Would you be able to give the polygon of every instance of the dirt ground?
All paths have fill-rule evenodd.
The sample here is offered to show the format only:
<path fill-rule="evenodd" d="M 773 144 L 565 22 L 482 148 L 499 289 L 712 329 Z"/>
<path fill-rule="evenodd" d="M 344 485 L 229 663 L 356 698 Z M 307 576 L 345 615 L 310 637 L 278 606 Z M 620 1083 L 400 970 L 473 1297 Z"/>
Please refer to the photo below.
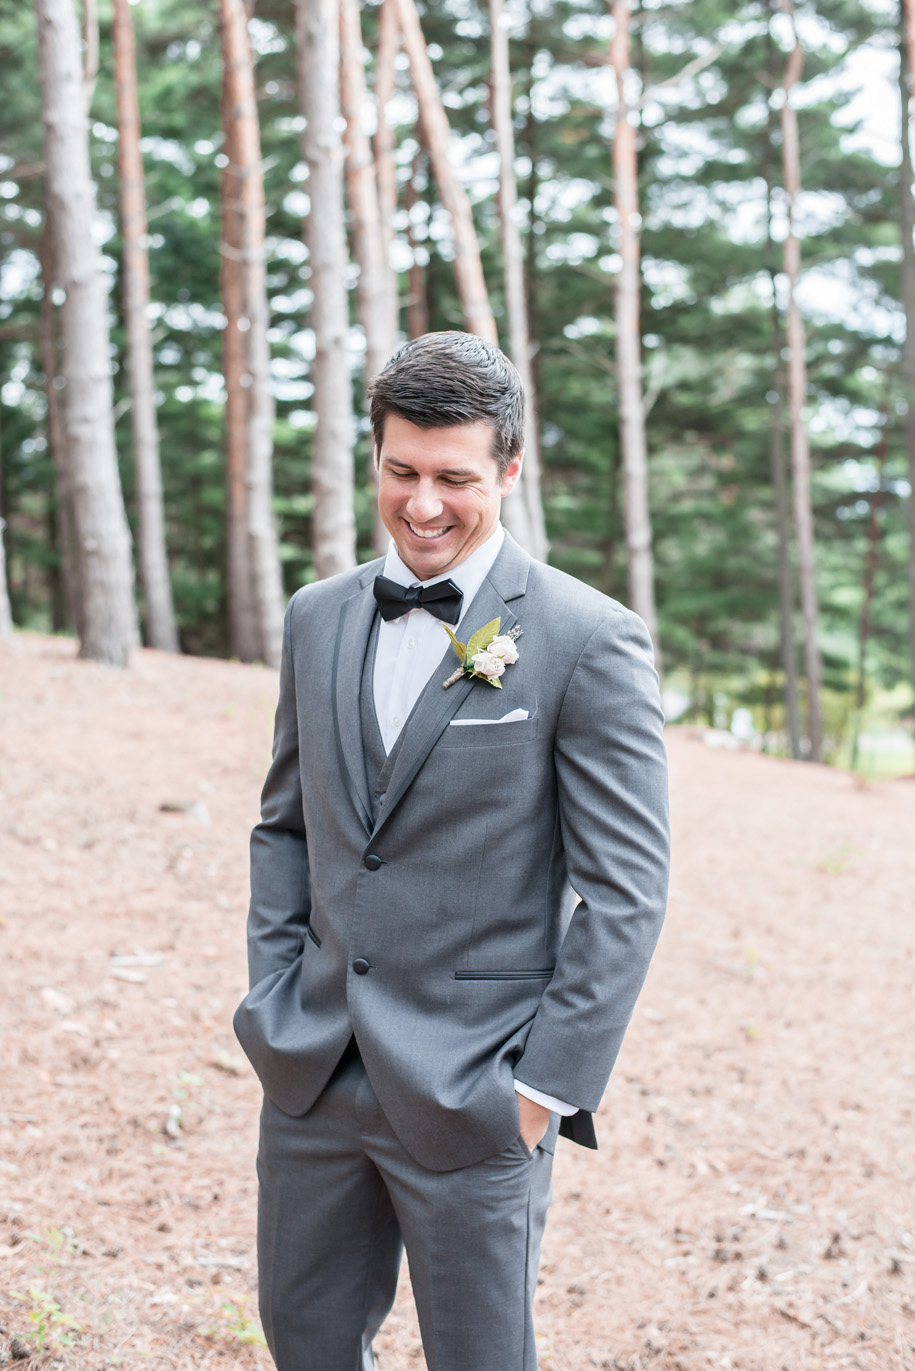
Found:
<path fill-rule="evenodd" d="M 668 924 L 600 1115 L 597 1155 L 560 1142 L 536 1318 L 543 1371 L 698 1371 L 708 1367 L 742 1371 L 915 1371 L 915 1139 L 913 1133 L 915 782 L 862 785 L 843 773 L 704 746 L 701 734 L 670 730 L 675 856 Z M 269 751 L 276 676 L 266 669 L 140 652 L 127 673 L 76 662 L 72 642 L 21 635 L 0 648 L 0 1363 L 43 1341 L 49 1362 L 65 1368 L 269 1368 L 256 1320 L 254 1163 L 259 1090 L 232 1037 L 231 1014 L 243 991 L 247 840 Z M 417 1371 L 424 1366 L 406 1276 L 396 1308 L 377 1341 L 378 1371 Z"/>

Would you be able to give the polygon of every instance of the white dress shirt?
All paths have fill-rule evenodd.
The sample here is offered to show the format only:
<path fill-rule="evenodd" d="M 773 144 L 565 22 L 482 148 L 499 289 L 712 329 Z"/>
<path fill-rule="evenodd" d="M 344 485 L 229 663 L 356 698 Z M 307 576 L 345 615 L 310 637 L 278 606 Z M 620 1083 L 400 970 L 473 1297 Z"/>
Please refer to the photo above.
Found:
<path fill-rule="evenodd" d="M 394 620 L 380 622 L 373 678 L 373 691 L 375 710 L 385 751 L 389 753 L 423 689 L 450 646 L 441 622 L 422 608 L 416 608 Z M 400 557 L 393 542 L 389 546 L 382 574 L 403 587 L 419 584 L 427 586 L 446 579 L 452 580 L 463 593 L 461 618 L 454 627 L 456 631 L 495 561 L 504 541 L 504 530 L 499 523 L 493 534 L 462 563 L 438 576 L 419 582 Z M 515 1079 L 517 1092 L 560 1115 L 573 1115 L 577 1108 L 526 1085 Z M 452 651 L 453 665 L 457 668 L 457 658 Z"/>

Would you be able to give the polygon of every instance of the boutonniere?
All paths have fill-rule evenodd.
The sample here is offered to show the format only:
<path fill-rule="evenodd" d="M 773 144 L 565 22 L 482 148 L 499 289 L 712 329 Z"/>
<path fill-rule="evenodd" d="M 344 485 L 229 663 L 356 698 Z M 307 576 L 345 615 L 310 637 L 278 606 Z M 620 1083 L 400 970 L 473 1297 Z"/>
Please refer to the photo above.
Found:
<path fill-rule="evenodd" d="M 516 663 L 520 657 L 515 642 L 521 635 L 522 629 L 517 625 L 504 635 L 499 634 L 501 620 L 497 618 L 475 632 L 466 644 L 460 642 L 447 623 L 442 624 L 450 639 L 461 666 L 442 685 L 447 688 L 465 676 L 474 679 L 482 680 L 497 688 L 502 689 L 500 678 L 508 665 Z"/>

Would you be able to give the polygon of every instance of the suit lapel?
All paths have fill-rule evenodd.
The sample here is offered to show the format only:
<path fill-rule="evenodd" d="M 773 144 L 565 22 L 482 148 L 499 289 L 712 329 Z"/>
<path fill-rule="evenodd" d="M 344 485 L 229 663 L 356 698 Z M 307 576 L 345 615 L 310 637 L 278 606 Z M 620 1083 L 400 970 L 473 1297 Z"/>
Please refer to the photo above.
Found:
<path fill-rule="evenodd" d="M 340 770 L 347 790 L 367 834 L 372 832 L 371 811 L 366 779 L 361 724 L 360 694 L 364 660 L 376 606 L 372 589 L 372 582 L 380 564 L 372 563 L 362 580 L 362 588 L 343 603 L 338 622 L 332 674 L 333 723 Z"/>
<path fill-rule="evenodd" d="M 383 803 L 376 820 L 373 837 L 378 833 L 404 795 L 437 740 L 471 690 L 492 689 L 481 682 L 472 682 L 466 676 L 447 689 L 442 687 L 457 665 L 457 658 L 449 645 L 419 698 L 407 722 Z M 505 633 L 516 624 L 517 618 L 505 601 L 524 595 L 531 558 L 506 534 L 503 547 L 490 572 L 465 614 L 459 631 L 461 639 L 466 642 L 471 634 L 495 618 L 501 619 L 500 632 Z"/>

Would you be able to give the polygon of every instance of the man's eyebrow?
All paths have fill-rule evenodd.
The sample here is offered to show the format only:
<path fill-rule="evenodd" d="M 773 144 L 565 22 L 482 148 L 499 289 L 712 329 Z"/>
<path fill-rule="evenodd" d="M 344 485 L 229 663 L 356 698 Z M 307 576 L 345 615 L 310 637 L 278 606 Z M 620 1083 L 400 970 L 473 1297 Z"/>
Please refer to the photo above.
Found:
<path fill-rule="evenodd" d="M 475 468 L 458 468 L 443 468 L 436 474 L 452 476 L 473 477 L 480 475 Z M 410 470 L 414 469 L 409 462 L 391 455 L 385 455 L 381 460 L 383 464 L 402 467 Z"/>

